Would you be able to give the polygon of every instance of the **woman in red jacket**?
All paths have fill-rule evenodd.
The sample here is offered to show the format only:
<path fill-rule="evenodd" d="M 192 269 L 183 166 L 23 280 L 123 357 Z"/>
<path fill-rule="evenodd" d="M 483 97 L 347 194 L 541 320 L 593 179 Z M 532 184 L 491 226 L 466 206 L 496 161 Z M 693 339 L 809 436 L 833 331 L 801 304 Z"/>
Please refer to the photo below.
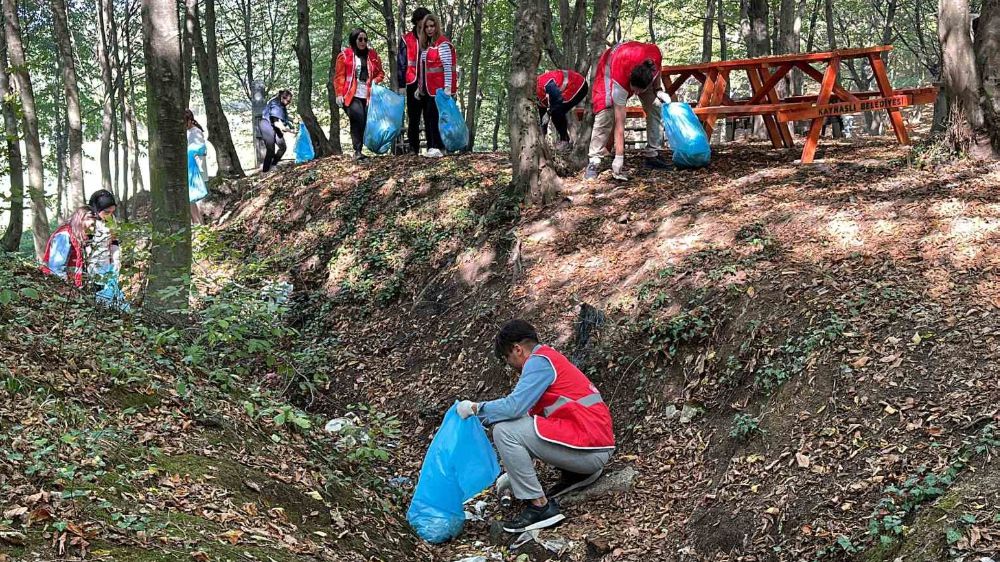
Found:
<path fill-rule="evenodd" d="M 384 75 L 382 64 L 375 50 L 369 48 L 367 34 L 364 30 L 357 28 L 349 34 L 349 45 L 337 56 L 334 83 L 338 106 L 342 107 L 348 116 L 349 120 L 355 161 L 363 158 L 362 149 L 369 101 L 373 84 L 382 82 Z"/>
<path fill-rule="evenodd" d="M 415 95 L 419 99 L 423 100 L 423 113 L 428 149 L 425 156 L 434 158 L 443 156 L 444 145 L 440 134 L 438 109 L 434 98 L 439 90 L 453 97 L 457 91 L 458 76 L 456 66 L 457 60 L 454 47 L 442 33 L 438 18 L 432 14 L 427 14 L 420 25 L 420 43 L 421 51 L 418 72 L 419 88 Z"/>
<path fill-rule="evenodd" d="M 70 219 L 60 226 L 51 236 L 47 243 L 41 266 L 41 270 L 45 273 L 57 276 L 70 282 L 75 286 L 79 288 L 83 286 L 83 277 L 86 266 L 86 254 L 90 245 L 97 219 L 91 207 L 80 207 L 71 215 Z"/>

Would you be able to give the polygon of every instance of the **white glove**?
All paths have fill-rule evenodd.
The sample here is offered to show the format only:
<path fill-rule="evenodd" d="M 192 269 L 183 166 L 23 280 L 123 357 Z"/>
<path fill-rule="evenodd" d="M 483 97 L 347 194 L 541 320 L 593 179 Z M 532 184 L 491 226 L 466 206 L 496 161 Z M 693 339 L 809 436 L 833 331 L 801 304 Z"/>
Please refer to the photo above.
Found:
<path fill-rule="evenodd" d="M 657 92 L 656 97 L 660 105 L 672 103 L 671 102 L 669 95 L 665 92 L 661 90 Z"/>
<path fill-rule="evenodd" d="M 613 160 L 612 164 L 612 168 L 613 176 L 617 179 L 627 179 L 622 173 L 624 165 L 624 155 L 616 155 Z"/>
<path fill-rule="evenodd" d="M 337 106 L 339 107 L 343 107 L 344 105 L 344 97 L 342 96 L 337 96 L 336 101 Z"/>
<path fill-rule="evenodd" d="M 466 419 L 476 414 L 478 409 L 478 404 L 468 400 L 464 400 L 458 403 L 457 412 L 462 419 Z"/>

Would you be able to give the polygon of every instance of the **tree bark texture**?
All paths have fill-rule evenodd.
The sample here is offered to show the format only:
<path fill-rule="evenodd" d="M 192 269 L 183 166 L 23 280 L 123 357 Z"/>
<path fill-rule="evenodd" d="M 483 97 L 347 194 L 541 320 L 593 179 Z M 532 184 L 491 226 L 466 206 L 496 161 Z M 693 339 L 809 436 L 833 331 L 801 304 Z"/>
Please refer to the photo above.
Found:
<path fill-rule="evenodd" d="M 32 209 L 32 228 L 36 253 L 38 258 L 42 258 L 50 233 L 50 229 L 46 210 L 43 162 L 34 94 L 23 47 L 16 0 L 2 0 L 7 53 L 14 84 L 21 99 L 21 109 L 28 168 L 28 188 Z"/>
<path fill-rule="evenodd" d="M 980 82 L 975 62 L 971 33 L 971 19 L 968 0 L 939 0 L 938 11 L 938 29 L 942 50 L 942 85 L 948 97 L 951 119 L 949 127 L 949 142 L 956 151 L 967 152 L 971 146 L 973 132 L 983 126 L 983 113 L 979 101 Z"/>
<path fill-rule="evenodd" d="M 470 152 L 474 150 L 475 144 L 479 103 L 478 104 L 479 88 L 479 74 L 482 45 L 482 25 L 484 4 L 486 0 L 472 0 L 473 20 L 473 48 L 471 68 L 469 74 L 470 78 L 465 118 L 469 131 L 469 144 L 467 148 Z"/>
<path fill-rule="evenodd" d="M 207 38 L 203 32 L 199 17 L 197 0 L 186 0 L 189 4 L 193 4 L 194 16 L 192 34 L 192 40 L 207 120 L 208 138 L 215 150 L 218 171 L 217 175 L 227 178 L 239 178 L 245 176 L 232 137 L 229 123 L 222 105 L 215 37 L 215 0 L 205 0 L 205 28 L 209 34 Z"/>
<path fill-rule="evenodd" d="M 336 93 L 334 87 L 334 83 L 336 60 L 340 52 L 343 39 L 344 0 L 334 0 L 334 27 L 332 32 L 330 61 L 328 79 L 326 84 L 328 105 L 331 117 L 329 140 L 332 154 L 342 154 L 342 149 L 340 138 L 340 110 L 336 103 Z M 395 52 L 390 52 L 387 58 L 387 64 L 390 72 L 395 73 Z"/>
<path fill-rule="evenodd" d="M 14 252 L 19 248 L 23 230 L 24 183 L 22 158 L 18 133 L 19 129 L 12 89 L 8 72 L 8 60 L 5 34 L 0 34 L 0 101 L 2 108 L 5 130 L 6 153 L 10 170 L 10 208 L 9 221 L 6 229 L 0 239 L 0 249 L 10 252 Z"/>
<path fill-rule="evenodd" d="M 85 204 L 85 194 L 83 170 L 83 135 L 81 107 L 76 70 L 74 39 L 68 28 L 68 14 L 65 0 L 50 0 L 50 7 L 53 15 L 54 33 L 59 51 L 60 65 L 66 99 L 66 110 L 68 123 L 69 181 L 69 197 L 73 206 L 81 206 Z"/>
<path fill-rule="evenodd" d="M 145 189 L 144 181 L 142 176 L 140 164 L 140 149 L 134 103 L 135 97 L 135 80 L 133 70 L 133 51 L 134 45 L 132 39 L 133 26 L 131 18 L 133 14 L 132 9 L 127 9 L 124 29 L 126 36 L 126 46 L 129 90 L 128 97 L 129 102 L 126 108 L 125 116 L 128 123 L 129 133 L 129 149 L 131 166 L 132 186 L 133 195 L 137 194 Z M 125 218 L 128 219 L 128 205 L 126 202 L 125 213 Z"/>
<path fill-rule="evenodd" d="M 720 40 L 720 60 L 724 61 L 728 59 L 728 43 L 723 0 L 718 0 L 717 13 L 717 24 Z"/>
<path fill-rule="evenodd" d="M 506 89 L 500 93 L 500 94 L 496 102 L 496 113 L 492 138 L 492 149 L 494 152 L 498 151 L 499 133 L 501 126 L 503 114 L 503 110 L 506 106 Z"/>
<path fill-rule="evenodd" d="M 167 311 L 187 308 L 188 290 L 187 284 L 191 271 L 191 244 L 190 211 L 188 199 L 186 134 L 183 119 L 184 108 L 180 41 L 178 35 L 178 12 L 175 0 L 142 0 L 142 15 L 147 91 L 157 93 L 146 97 L 149 134 L 149 171 L 152 208 L 152 240 L 147 297 L 150 304 Z"/>
<path fill-rule="evenodd" d="M 543 38 L 541 4 L 548 0 L 518 0 L 515 16 L 515 32 L 509 85 L 510 97 L 509 126 L 511 142 L 510 152 L 513 171 L 510 189 L 511 194 L 532 204 L 543 205 L 555 199 L 560 187 L 559 178 L 549 164 L 549 148 L 542 135 L 538 119 L 535 70 L 540 65 Z"/>
<path fill-rule="evenodd" d="M 976 62 L 981 84 L 980 91 L 985 133 L 989 136 L 995 158 L 1000 154 L 1000 0 L 983 0 L 980 15 L 975 27 L 974 47 Z"/>
<path fill-rule="evenodd" d="M 312 79 L 313 71 L 309 33 L 310 18 L 308 0 L 297 0 L 297 39 L 295 49 L 298 58 L 299 68 L 299 79 L 297 108 L 304 124 L 310 135 L 316 156 L 321 157 L 334 153 L 325 133 L 320 126 L 312 108 L 311 100 L 312 96 Z"/>
<path fill-rule="evenodd" d="M 394 12 L 395 7 L 392 0 L 382 0 L 382 5 L 381 10 L 386 28 L 386 43 L 388 55 L 386 61 L 389 68 L 395 69 L 395 58 L 397 51 L 397 33 Z M 391 88 L 395 90 L 399 87 L 398 78 L 395 71 L 389 72 Z M 458 64 L 457 60 L 453 63 Z"/>
<path fill-rule="evenodd" d="M 182 44 L 183 99 L 185 108 L 190 107 L 193 74 L 195 54 L 194 51 L 194 37 L 198 14 L 198 4 L 197 0 L 184 0 L 184 13 L 183 26 L 181 30 Z"/>
<path fill-rule="evenodd" d="M 96 52 L 101 72 L 101 78 L 104 90 L 103 95 L 99 158 L 101 177 L 101 188 L 111 192 L 112 186 L 110 158 L 110 141 L 112 124 L 113 80 L 110 59 L 109 45 L 111 0 L 97 0 L 98 30 L 96 45 Z"/>
<path fill-rule="evenodd" d="M 752 58 L 770 55 L 771 51 L 770 37 L 768 32 L 769 10 L 768 0 L 741 0 L 742 11 L 745 15 L 742 31 L 744 42 L 747 47 L 748 57 Z"/>
<path fill-rule="evenodd" d="M 702 47 L 701 62 L 709 62 L 712 60 L 713 48 L 713 22 L 715 14 L 717 0 L 707 0 L 705 17 L 703 23 Z"/>

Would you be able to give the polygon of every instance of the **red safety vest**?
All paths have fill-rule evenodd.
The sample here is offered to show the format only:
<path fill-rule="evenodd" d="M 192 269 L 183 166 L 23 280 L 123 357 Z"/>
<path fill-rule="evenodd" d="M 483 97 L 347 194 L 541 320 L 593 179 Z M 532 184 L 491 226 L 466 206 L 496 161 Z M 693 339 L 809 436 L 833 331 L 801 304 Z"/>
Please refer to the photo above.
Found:
<path fill-rule="evenodd" d="M 404 35 L 402 39 L 406 48 L 406 68 L 405 77 L 406 85 L 410 85 L 417 82 L 418 74 L 418 60 L 420 53 L 418 39 L 412 31 Z"/>
<path fill-rule="evenodd" d="M 338 96 L 344 97 L 345 107 L 350 105 L 357 91 L 358 85 L 354 69 L 356 57 L 352 48 L 348 46 L 338 56 L 334 81 L 335 90 Z M 368 49 L 367 63 L 368 67 L 368 95 L 366 99 L 370 99 L 372 85 L 376 82 L 381 82 L 384 77 L 384 73 L 381 61 L 374 49 Z"/>
<path fill-rule="evenodd" d="M 555 379 L 528 413 L 533 416 L 536 434 L 543 440 L 578 449 L 599 449 L 615 447 L 611 414 L 598 391 L 585 375 L 564 356 L 550 347 L 542 345 L 531 356 L 543 357 L 550 362 L 556 373 Z"/>
<path fill-rule="evenodd" d="M 662 61 L 662 55 L 657 45 L 631 41 L 627 41 L 616 45 L 605 51 L 600 58 L 597 65 L 592 97 L 593 113 L 597 113 L 612 106 L 612 85 L 616 84 L 627 92 L 630 97 L 634 93 L 629 84 L 629 78 L 633 69 L 647 59 L 652 59 L 655 67 L 660 68 Z"/>
<path fill-rule="evenodd" d="M 440 57 L 440 49 L 450 49 L 452 57 L 451 79 L 452 85 L 451 92 L 446 92 L 453 96 L 457 91 L 458 84 L 457 65 L 457 58 L 455 50 L 452 44 L 444 36 L 440 36 L 433 46 L 427 49 L 426 63 L 424 71 L 425 75 L 425 87 L 428 94 L 434 96 L 437 90 L 445 88 L 445 80 L 443 63 Z"/>
<path fill-rule="evenodd" d="M 67 277 L 78 288 L 83 286 L 82 276 L 85 265 L 82 246 L 78 241 L 73 238 L 69 224 L 64 224 L 57 229 L 49 238 L 42 260 L 41 271 L 46 274 L 51 274 L 53 273 L 48 266 L 53 238 L 60 233 L 67 233 L 71 243 L 71 250 L 67 258 L 65 269 Z"/>
<path fill-rule="evenodd" d="M 545 91 L 545 87 L 548 82 L 553 81 L 557 84 L 562 94 L 565 101 L 569 101 L 579 93 L 586 81 L 582 75 L 572 70 L 552 70 L 539 76 L 537 80 L 536 91 L 539 101 L 539 105 L 543 107 L 548 107 L 549 102 Z"/>

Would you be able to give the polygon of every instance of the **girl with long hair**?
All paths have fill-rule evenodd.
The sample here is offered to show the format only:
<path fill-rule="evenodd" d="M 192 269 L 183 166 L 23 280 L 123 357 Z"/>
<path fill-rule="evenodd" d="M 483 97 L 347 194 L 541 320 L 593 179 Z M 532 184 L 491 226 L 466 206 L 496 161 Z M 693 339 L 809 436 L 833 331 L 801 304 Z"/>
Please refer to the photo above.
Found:
<path fill-rule="evenodd" d="M 45 273 L 57 276 L 72 283 L 79 288 L 83 286 L 83 274 L 86 267 L 85 254 L 88 250 L 97 220 L 95 213 L 90 207 L 80 207 L 74 211 L 70 218 L 53 233 L 47 243 L 41 266 L 41 270 Z"/>
<path fill-rule="evenodd" d="M 443 156 L 444 145 L 439 131 L 439 117 L 435 97 L 440 91 L 453 97 L 457 91 L 458 80 L 456 63 L 457 59 L 454 47 L 442 32 L 439 20 L 434 14 L 428 14 L 422 21 L 419 28 L 419 36 L 421 52 L 418 68 L 419 79 L 419 88 L 415 95 L 419 99 L 423 100 L 423 113 L 428 149 L 425 156 L 435 158 Z"/>
<path fill-rule="evenodd" d="M 364 158 L 362 151 L 369 102 L 373 84 L 382 82 L 385 77 L 382 64 L 376 51 L 369 47 L 368 35 L 362 28 L 356 28 L 349 34 L 349 44 L 338 56 L 336 60 L 334 83 L 337 105 L 343 108 L 349 119 L 355 161 Z"/>
<path fill-rule="evenodd" d="M 200 208 L 198 202 L 207 196 L 207 168 L 206 163 L 207 145 L 202 127 L 195 118 L 191 109 L 185 109 L 185 126 L 187 133 L 188 155 L 188 174 L 189 198 L 192 220 L 193 224 L 199 225 L 203 222 Z"/>

